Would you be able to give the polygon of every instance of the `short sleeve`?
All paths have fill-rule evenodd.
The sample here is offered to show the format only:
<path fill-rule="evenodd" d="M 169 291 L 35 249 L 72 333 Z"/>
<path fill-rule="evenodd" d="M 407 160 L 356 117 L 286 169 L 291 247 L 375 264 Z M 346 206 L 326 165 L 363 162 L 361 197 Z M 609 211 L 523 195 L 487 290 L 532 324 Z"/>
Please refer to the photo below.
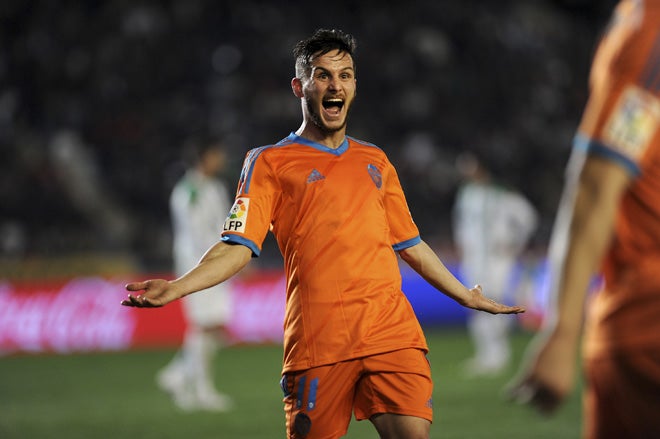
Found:
<path fill-rule="evenodd" d="M 251 249 L 254 256 L 259 256 L 264 239 L 270 228 L 274 202 L 280 192 L 274 173 L 263 155 L 267 147 L 253 149 L 246 155 L 240 177 L 235 200 L 223 227 L 222 240 L 229 243 L 245 245 Z"/>
<path fill-rule="evenodd" d="M 387 161 L 383 179 L 384 187 L 385 191 L 384 196 L 384 204 L 390 229 L 390 242 L 395 250 L 399 251 L 417 244 L 421 241 L 418 229 L 412 217 L 402 188 L 397 173 L 395 169 L 389 161 Z"/>

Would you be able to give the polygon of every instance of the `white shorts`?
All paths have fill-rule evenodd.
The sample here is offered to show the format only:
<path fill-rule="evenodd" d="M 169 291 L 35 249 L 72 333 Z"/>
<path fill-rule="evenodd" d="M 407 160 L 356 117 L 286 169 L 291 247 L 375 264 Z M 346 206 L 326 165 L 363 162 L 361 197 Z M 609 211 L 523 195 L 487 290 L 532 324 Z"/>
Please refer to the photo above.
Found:
<path fill-rule="evenodd" d="M 223 283 L 202 291 L 191 294 L 183 298 L 183 310 L 187 321 L 198 326 L 207 327 L 228 325 L 232 309 L 230 289 L 230 285 Z"/>

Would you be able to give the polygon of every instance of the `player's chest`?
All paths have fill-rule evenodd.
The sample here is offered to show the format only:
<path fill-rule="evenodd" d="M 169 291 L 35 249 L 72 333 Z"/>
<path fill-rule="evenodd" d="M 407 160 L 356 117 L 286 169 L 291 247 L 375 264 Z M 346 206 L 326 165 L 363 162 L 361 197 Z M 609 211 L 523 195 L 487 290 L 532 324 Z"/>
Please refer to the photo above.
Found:
<path fill-rule="evenodd" d="M 314 157 L 293 159 L 281 166 L 278 176 L 282 191 L 285 196 L 294 199 L 301 199 L 307 197 L 326 197 L 329 201 L 336 197 L 343 197 L 360 195 L 362 196 L 381 197 L 384 190 L 384 163 L 369 157 L 337 157 L 328 155 L 329 157 L 320 154 Z"/>

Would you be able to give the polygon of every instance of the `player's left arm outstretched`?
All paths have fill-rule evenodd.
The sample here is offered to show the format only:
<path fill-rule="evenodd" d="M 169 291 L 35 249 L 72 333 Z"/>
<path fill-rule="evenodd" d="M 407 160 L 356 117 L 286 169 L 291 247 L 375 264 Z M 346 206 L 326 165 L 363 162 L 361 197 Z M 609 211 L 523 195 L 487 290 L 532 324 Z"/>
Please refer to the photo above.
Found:
<path fill-rule="evenodd" d="M 404 261 L 434 287 L 464 306 L 473 309 L 487 312 L 493 314 L 512 314 L 524 312 L 524 308 L 517 306 L 508 306 L 497 302 L 483 295 L 480 284 L 470 289 L 463 285 L 446 267 L 431 248 L 423 240 L 420 243 L 400 251 L 400 255 Z"/>

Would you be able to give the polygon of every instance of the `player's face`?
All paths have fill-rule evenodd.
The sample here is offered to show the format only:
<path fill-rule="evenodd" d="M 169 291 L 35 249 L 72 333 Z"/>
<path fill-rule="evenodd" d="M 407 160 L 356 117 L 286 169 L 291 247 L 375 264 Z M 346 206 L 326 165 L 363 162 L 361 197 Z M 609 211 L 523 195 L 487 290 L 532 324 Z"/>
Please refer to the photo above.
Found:
<path fill-rule="evenodd" d="M 218 148 L 211 148 L 206 150 L 202 158 L 201 164 L 204 173 L 210 176 L 214 176 L 220 173 L 223 169 L 225 165 L 226 161 L 226 154 L 222 149 Z"/>
<path fill-rule="evenodd" d="M 354 67 L 352 58 L 349 54 L 335 50 L 314 59 L 310 77 L 303 79 L 302 84 L 305 117 L 321 130 L 328 133 L 339 131 L 345 129 L 349 110 L 356 94 L 356 81 Z"/>

